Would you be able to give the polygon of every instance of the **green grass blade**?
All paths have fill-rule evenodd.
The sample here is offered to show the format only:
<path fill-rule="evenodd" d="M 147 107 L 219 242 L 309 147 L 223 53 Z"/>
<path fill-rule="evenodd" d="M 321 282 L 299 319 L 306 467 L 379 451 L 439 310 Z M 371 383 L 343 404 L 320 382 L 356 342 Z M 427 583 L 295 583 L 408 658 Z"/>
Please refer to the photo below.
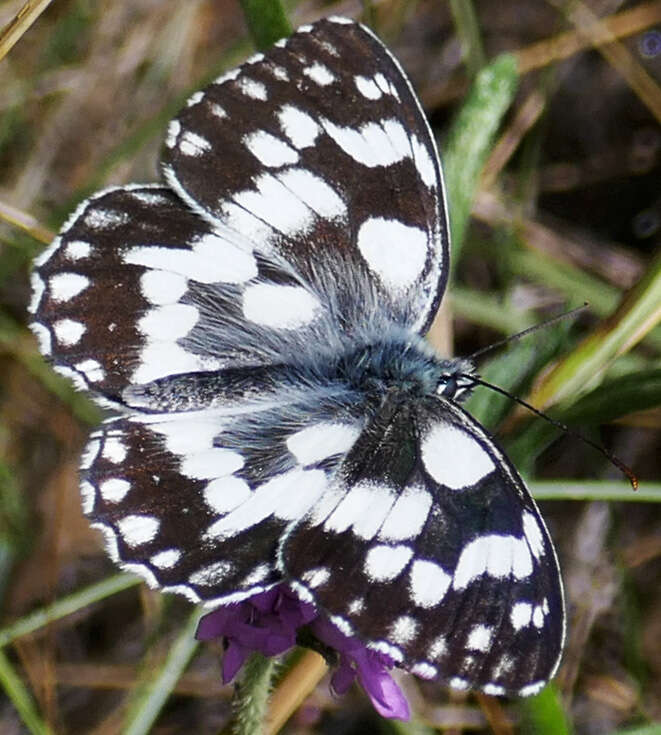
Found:
<path fill-rule="evenodd" d="M 449 4 L 457 34 L 460 40 L 462 48 L 462 56 L 471 79 L 475 77 L 486 62 L 486 58 L 482 42 L 478 18 L 472 0 L 450 0 Z"/>
<path fill-rule="evenodd" d="M 199 644 L 194 636 L 200 616 L 200 611 L 196 608 L 177 637 L 162 667 L 155 672 L 133 703 L 125 720 L 124 735 L 141 735 L 151 732 L 153 725 L 179 679 L 187 667 Z"/>
<path fill-rule="evenodd" d="M 565 359 L 554 368 L 529 399 L 537 407 L 544 408 L 585 392 L 596 385 L 611 362 L 632 348 L 661 321 L 661 255 L 652 264 L 638 284 L 632 288 L 612 317 L 606 320 Z"/>
<path fill-rule="evenodd" d="M 609 735 L 661 735 L 661 723 L 658 722 L 631 728 L 621 729 L 611 732 Z"/>
<path fill-rule="evenodd" d="M 61 598 L 52 604 L 35 611 L 23 617 L 0 630 L 0 648 L 5 646 L 17 638 L 32 633 L 53 622 L 84 608 L 93 603 L 143 582 L 140 578 L 133 575 L 123 573 L 114 575 L 67 596 Z"/>
<path fill-rule="evenodd" d="M 608 381 L 584 396 L 562 413 L 562 420 L 568 424 L 595 423 L 606 423 L 638 411 L 643 411 L 661 405 L 661 369 L 653 369 L 626 374 Z"/>
<path fill-rule="evenodd" d="M 493 140 L 505 113 L 511 104 L 518 85 L 517 61 L 510 55 L 501 55 L 479 72 L 467 99 L 454 122 L 444 146 L 444 165 L 449 209 L 451 216 L 452 262 L 456 264 L 459 260 L 460 251 L 469 217 L 473 199 L 481 171 L 493 144 Z"/>
<path fill-rule="evenodd" d="M 0 650 L 0 684 L 18 712 L 23 723 L 29 732 L 35 735 L 51 735 L 52 731 L 38 714 L 32 697 L 19 676 L 12 666 L 4 652 Z"/>
<path fill-rule="evenodd" d="M 278 40 L 291 34 L 292 30 L 285 11 L 279 0 L 241 0 L 241 4 L 249 30 L 257 48 L 261 50 L 265 50 Z"/>
<path fill-rule="evenodd" d="M 523 312 L 511 308 L 503 301 L 502 296 L 494 293 L 480 292 L 455 285 L 445 298 L 450 300 L 454 316 L 462 317 L 482 326 L 486 326 L 499 332 L 506 336 L 522 331 L 533 324 L 533 320 Z"/>
<path fill-rule="evenodd" d="M 532 733 L 536 735 L 569 735 L 572 731 L 557 689 L 553 684 L 549 684 L 536 695 L 532 697 L 520 700 L 519 707 L 522 712 L 524 722 L 521 732 Z"/>
<path fill-rule="evenodd" d="M 587 480 L 583 481 L 569 480 L 554 480 L 552 481 L 531 481 L 527 483 L 532 494 L 536 500 L 598 500 L 616 502 L 650 502 L 661 503 L 661 483 L 645 482 L 640 483 L 639 487 L 635 492 L 628 481 L 601 481 Z"/>

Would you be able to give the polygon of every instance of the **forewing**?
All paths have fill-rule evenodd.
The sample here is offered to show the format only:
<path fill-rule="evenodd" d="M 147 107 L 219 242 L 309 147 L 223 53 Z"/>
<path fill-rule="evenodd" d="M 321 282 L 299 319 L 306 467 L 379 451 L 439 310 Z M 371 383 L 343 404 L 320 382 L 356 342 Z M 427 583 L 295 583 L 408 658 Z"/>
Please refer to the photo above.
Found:
<path fill-rule="evenodd" d="M 150 415 L 134 414 L 105 422 L 90 438 L 82 464 L 83 509 L 95 526 L 104 533 L 109 554 L 119 565 L 167 591 L 180 593 L 195 601 L 226 603 L 243 599 L 282 580 L 274 564 L 278 541 L 290 522 L 306 514 L 327 487 L 328 476 L 353 443 L 360 430 L 360 423 L 348 410 L 338 416 L 337 404 L 325 406 L 322 398 L 313 397 L 319 408 L 313 415 L 309 407 L 283 406 L 276 412 L 261 412 L 232 417 L 210 410 Z"/>
<path fill-rule="evenodd" d="M 41 351 L 53 361 L 57 370 L 72 378 L 80 388 L 89 388 L 116 403 L 130 403 L 125 388 L 176 375 L 269 365 L 301 353 L 310 341 L 328 345 L 334 328 L 318 299 L 290 270 L 257 253 L 245 250 L 226 231 L 222 232 L 188 208 L 168 187 L 134 185 L 100 192 L 81 204 L 49 248 L 36 260 L 33 275 L 32 328 L 39 338 Z"/>
<path fill-rule="evenodd" d="M 170 123 L 164 155 L 164 173 L 174 190 L 209 219 L 261 252 L 275 252 L 287 261 L 342 318 L 344 330 L 352 331 L 373 318 L 383 319 L 424 332 L 430 324 L 444 288 L 448 270 L 448 238 L 442 179 L 434 140 L 415 94 L 396 60 L 369 30 L 346 19 L 330 18 L 305 27 L 264 54 L 257 55 L 189 99 L 188 106 Z"/>
<path fill-rule="evenodd" d="M 310 513 L 284 538 L 279 557 L 280 570 L 303 595 L 317 602 L 345 634 L 356 635 L 419 676 L 439 678 L 456 689 L 480 689 L 491 694 L 529 694 L 541 688 L 557 668 L 564 635 L 563 593 L 554 550 L 538 510 L 516 471 L 486 432 L 457 405 L 444 400 L 428 399 L 417 406 L 387 402 L 369 427 L 363 432 L 338 471 L 337 479 Z"/>

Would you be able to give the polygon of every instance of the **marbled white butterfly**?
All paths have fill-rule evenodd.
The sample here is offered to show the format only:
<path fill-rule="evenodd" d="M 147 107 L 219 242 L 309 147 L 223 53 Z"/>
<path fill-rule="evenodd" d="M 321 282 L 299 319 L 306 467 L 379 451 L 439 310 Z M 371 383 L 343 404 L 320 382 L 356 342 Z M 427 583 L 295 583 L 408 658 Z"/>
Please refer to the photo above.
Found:
<path fill-rule="evenodd" d="M 168 128 L 162 163 L 166 185 L 128 185 L 97 193 L 79 206 L 50 247 L 37 259 L 33 277 L 32 328 L 55 368 L 119 413 L 92 435 L 82 462 L 83 510 L 104 533 L 114 560 L 156 586 L 214 606 L 244 599 L 283 581 L 327 613 L 343 633 L 354 634 L 417 675 L 493 694 L 530 694 L 540 689 L 556 670 L 564 638 L 563 594 L 555 553 L 541 517 L 519 475 L 493 439 L 458 403 L 470 391 L 473 367 L 468 361 L 440 359 L 424 340 L 448 278 L 448 229 L 443 182 L 434 140 L 419 103 L 398 62 L 368 29 L 342 18 L 329 18 L 305 27 L 193 95 Z"/>

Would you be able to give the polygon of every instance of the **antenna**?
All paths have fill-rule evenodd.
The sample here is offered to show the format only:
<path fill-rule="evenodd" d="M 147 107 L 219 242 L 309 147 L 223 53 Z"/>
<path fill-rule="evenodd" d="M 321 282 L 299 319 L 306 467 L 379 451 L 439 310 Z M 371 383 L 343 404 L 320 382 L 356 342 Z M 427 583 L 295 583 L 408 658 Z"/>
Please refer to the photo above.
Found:
<path fill-rule="evenodd" d="M 567 311 L 543 321 L 519 332 L 482 348 L 467 356 L 466 359 L 473 360 L 478 357 L 497 348 L 518 340 L 536 331 L 547 327 L 557 322 L 575 315 L 583 311 L 589 307 L 587 300 L 583 305 Z"/>
<path fill-rule="evenodd" d="M 634 491 L 638 490 L 639 480 L 630 468 L 604 447 L 592 441 L 579 432 L 550 417 L 524 400 L 489 382 L 468 373 L 456 373 L 475 384 L 481 385 L 509 398 L 530 411 L 535 415 L 544 419 L 552 425 L 569 435 L 577 438 L 601 453 L 628 478 Z M 578 308 L 539 325 L 544 326 L 585 307 Z M 513 336 L 516 338 L 533 330 L 533 328 Z"/>

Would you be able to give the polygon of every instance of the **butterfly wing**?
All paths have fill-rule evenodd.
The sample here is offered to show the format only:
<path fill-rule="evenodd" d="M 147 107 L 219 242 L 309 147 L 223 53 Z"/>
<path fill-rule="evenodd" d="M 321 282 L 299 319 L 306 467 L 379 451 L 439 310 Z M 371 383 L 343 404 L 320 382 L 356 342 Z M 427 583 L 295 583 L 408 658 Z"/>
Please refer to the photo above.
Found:
<path fill-rule="evenodd" d="M 235 416 L 209 409 L 176 413 L 153 414 L 135 413 L 107 421 L 91 436 L 82 464 L 83 510 L 104 534 L 111 557 L 125 569 L 143 576 L 151 585 L 183 594 L 193 601 L 224 603 L 243 599 L 282 580 L 274 562 L 279 539 L 289 524 L 309 511 L 327 487 L 330 476 L 361 430 L 361 417 L 349 404 L 341 411 L 335 398 L 305 393 L 310 403 L 279 404 L 277 411 L 264 410 Z"/>
<path fill-rule="evenodd" d="M 372 316 L 389 316 L 392 323 L 426 332 L 443 292 L 448 271 L 448 235 L 442 180 L 435 144 L 422 110 L 397 61 L 368 29 L 344 19 L 324 19 L 299 31 L 192 96 L 186 108 L 170 124 L 164 154 L 164 175 L 175 191 L 206 218 L 260 252 L 283 257 L 339 316 L 342 330 L 362 329 Z"/>
<path fill-rule="evenodd" d="M 176 375 L 279 364 L 289 353 L 298 354 L 311 339 L 319 340 L 334 328 L 325 308 L 285 263 L 277 264 L 253 252 L 244 250 L 183 204 L 168 187 L 134 185 L 103 191 L 84 201 L 49 248 L 36 261 L 33 276 L 32 327 L 40 341 L 41 349 L 62 373 L 72 378 L 79 387 L 87 388 L 116 404 L 132 403 L 125 389 Z M 167 410 L 174 407 L 157 403 L 155 410 Z"/>
<path fill-rule="evenodd" d="M 554 674 L 564 638 L 562 589 L 555 553 L 541 517 L 524 484 L 504 454 L 474 419 L 453 402 L 430 398 L 417 404 L 389 398 L 350 450 L 329 487 L 312 510 L 284 537 L 279 554 L 280 571 L 291 580 L 300 594 L 321 606 L 344 633 L 356 636 L 421 677 L 439 677 L 454 688 L 476 688 L 492 694 L 528 694 L 537 690 Z"/>

